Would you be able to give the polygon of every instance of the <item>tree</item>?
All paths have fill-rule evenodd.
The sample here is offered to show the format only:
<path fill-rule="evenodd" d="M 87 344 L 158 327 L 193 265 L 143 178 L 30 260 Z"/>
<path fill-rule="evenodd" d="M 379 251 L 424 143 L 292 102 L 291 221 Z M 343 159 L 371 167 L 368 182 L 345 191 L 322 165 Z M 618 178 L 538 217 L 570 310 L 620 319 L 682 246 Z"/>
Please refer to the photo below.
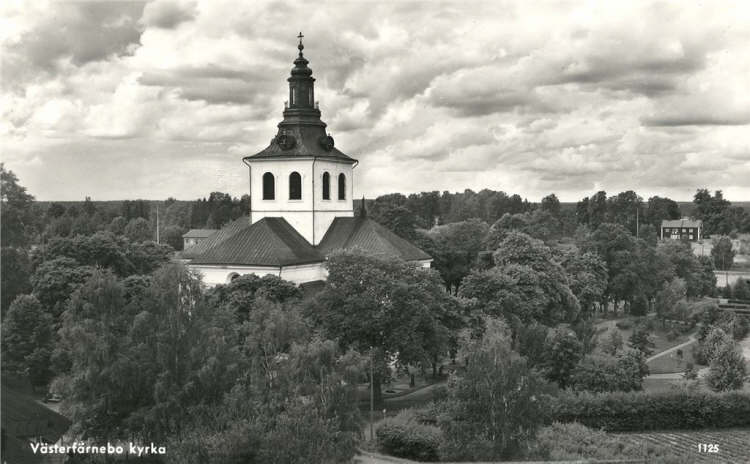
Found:
<path fill-rule="evenodd" d="M 661 226 L 661 220 L 680 219 L 682 216 L 678 203 L 670 199 L 657 196 L 653 196 L 648 199 L 644 220 L 644 221 L 658 229 Z"/>
<path fill-rule="evenodd" d="M 545 358 L 542 364 L 546 378 L 551 381 L 556 382 L 560 388 L 566 388 L 569 384 L 570 378 L 576 366 L 583 355 L 583 345 L 577 338 L 573 332 L 563 329 L 558 328 L 550 331 L 545 342 Z"/>
<path fill-rule="evenodd" d="M 645 325 L 637 325 L 628 340 L 631 347 L 641 352 L 647 356 L 651 355 L 655 346 L 654 340 L 648 329 Z"/>
<path fill-rule="evenodd" d="M 476 262 L 479 252 L 484 249 L 483 241 L 489 229 L 487 224 L 477 219 L 472 219 L 464 221 L 435 227 L 428 231 L 427 235 L 431 240 L 431 247 L 425 250 L 434 258 L 433 264 L 443 279 L 448 290 L 452 292 L 457 292 L 463 278 L 467 276 Z"/>
<path fill-rule="evenodd" d="M 737 344 L 731 340 L 718 346 L 713 354 L 706 380 L 707 385 L 714 391 L 718 391 L 737 390 L 742 388 L 746 373 L 745 360 L 741 350 Z"/>
<path fill-rule="evenodd" d="M 2 247 L 0 257 L 0 275 L 2 275 L 2 279 L 0 279 L 0 293 L 2 313 L 3 320 L 11 303 L 19 295 L 27 293 L 31 290 L 30 280 L 30 265 L 28 257 L 25 250 L 21 248 L 7 247 Z"/>
<path fill-rule="evenodd" d="M 612 329 L 608 331 L 609 335 L 602 340 L 599 345 L 603 353 L 613 356 L 623 349 L 623 338 L 618 329 Z"/>
<path fill-rule="evenodd" d="M 552 251 L 542 242 L 519 232 L 510 232 L 493 255 L 494 263 L 501 271 L 510 275 L 515 278 L 517 283 L 528 295 L 532 294 L 541 295 L 541 299 L 537 313 L 541 313 L 540 321 L 551 322 L 565 320 L 575 320 L 580 310 L 580 304 L 570 288 L 570 282 L 563 267 L 553 258 Z"/>
<path fill-rule="evenodd" d="M 539 374 L 527 366 L 527 361 L 511 350 L 508 329 L 498 320 L 488 319 L 484 336 L 477 340 L 466 340 L 459 355 L 468 367 L 463 374 L 452 377 L 449 382 L 448 397 L 445 403 L 448 418 L 440 425 L 445 429 L 447 460 L 492 460 L 512 456 L 532 437 L 543 420 L 541 396 L 548 388 Z"/>
<path fill-rule="evenodd" d="M 68 300 L 75 290 L 88 280 L 94 272 L 94 268 L 90 266 L 82 266 L 75 260 L 64 256 L 46 261 L 39 265 L 32 275 L 30 280 L 33 294 L 45 309 L 56 319 L 63 312 Z"/>
<path fill-rule="evenodd" d="M 628 350 L 615 356 L 603 354 L 587 355 L 578 364 L 572 374 L 571 385 L 574 390 L 598 393 L 603 392 L 641 390 L 642 380 L 648 373 L 643 354 L 635 350 Z"/>
<path fill-rule="evenodd" d="M 735 256 L 735 252 L 732 247 L 732 242 L 730 238 L 726 236 L 721 236 L 718 240 L 714 240 L 711 252 L 711 256 L 717 269 L 724 270 L 731 269 Z"/>
<path fill-rule="evenodd" d="M 175 250 L 179 251 L 183 249 L 184 241 L 182 235 L 187 231 L 179 226 L 166 226 L 161 233 L 161 238 L 165 243 L 169 245 Z"/>
<path fill-rule="evenodd" d="M 529 367 L 535 367 L 539 365 L 543 362 L 545 355 L 545 343 L 549 328 L 541 324 L 535 322 L 530 324 L 524 325 L 520 327 L 516 340 L 518 347 L 518 353 L 527 359 Z"/>
<path fill-rule="evenodd" d="M 399 206 L 387 209 L 383 211 L 377 221 L 398 235 L 408 240 L 413 240 L 416 236 L 416 215 L 406 207 Z"/>
<path fill-rule="evenodd" d="M 723 198 L 723 194 L 721 190 L 715 191 L 713 197 L 707 189 L 697 189 L 693 202 L 696 206 L 695 211 L 695 218 L 703 220 L 704 235 L 722 234 L 726 235 L 730 233 L 734 227 L 731 218 L 728 214 L 731 203 L 727 200 Z"/>
<path fill-rule="evenodd" d="M 625 228 L 618 224 L 604 223 L 586 238 L 581 248 L 585 252 L 592 252 L 598 254 L 604 261 L 608 271 L 607 288 L 603 298 L 618 301 L 630 301 L 639 289 L 639 271 L 636 266 L 638 262 L 634 258 L 638 241 Z"/>
<path fill-rule="evenodd" d="M 619 224 L 626 228 L 629 232 L 635 236 L 640 234 L 637 234 L 638 217 L 643 217 L 643 199 L 633 191 L 620 192 L 617 196 L 607 198 L 607 213 L 608 221 L 614 223 Z"/>
<path fill-rule="evenodd" d="M 116 235 L 125 235 L 125 230 L 128 223 L 126 219 L 121 216 L 116 216 L 111 222 L 108 227 L 109 231 Z"/>
<path fill-rule="evenodd" d="M 581 253 L 577 250 L 565 253 L 562 263 L 569 278 L 570 288 L 580 303 L 582 317 L 588 317 L 592 315 L 595 305 L 601 302 L 606 291 L 608 274 L 606 264 L 596 253 L 592 252 Z"/>
<path fill-rule="evenodd" d="M 17 176 L 11 171 L 5 169 L 4 163 L 0 163 L 0 204 L 0 239 L 2 247 L 13 246 L 25 246 L 33 230 L 34 216 L 31 206 L 35 198 L 26 192 L 26 188 L 19 184 Z"/>
<path fill-rule="evenodd" d="M 750 301 L 750 283 L 746 280 L 741 278 L 736 281 L 732 287 L 732 296 L 734 299 Z"/>
<path fill-rule="evenodd" d="M 435 363 L 439 356 L 446 354 L 450 335 L 449 328 L 459 326 L 456 302 L 445 291 L 437 273 L 415 267 L 400 260 L 372 256 L 358 251 L 342 251 L 331 255 L 327 261 L 328 277 L 325 286 L 310 309 L 310 316 L 322 329 L 326 337 L 338 340 L 344 350 L 351 348 L 363 353 L 371 353 L 380 367 L 373 380 L 376 402 L 381 402 L 380 384 L 386 362 L 395 361 L 401 365 Z"/>
<path fill-rule="evenodd" d="M 663 320 L 669 317 L 676 318 L 675 315 L 678 303 L 685 301 L 687 294 L 686 286 L 684 280 L 679 278 L 675 278 L 670 281 L 664 283 L 661 290 L 657 293 L 655 301 L 655 307 L 657 314 Z"/>
<path fill-rule="evenodd" d="M 50 358 L 52 347 L 52 318 L 45 312 L 37 299 L 28 295 L 21 295 L 12 302 L 2 327 L 2 333 L 3 371 L 27 376 L 32 384 L 36 386 L 42 386 L 47 384 L 51 377 Z"/>
<path fill-rule="evenodd" d="M 139 242 L 153 240 L 153 236 L 149 222 L 145 219 L 141 217 L 130 220 L 125 228 L 124 233 L 132 242 Z"/>
<path fill-rule="evenodd" d="M 246 320 L 250 312 L 256 305 L 256 300 L 261 299 L 274 303 L 285 303 L 302 299 L 302 292 L 297 286 L 274 275 L 267 275 L 260 277 L 254 274 L 247 274 L 236 278 L 226 285 L 218 285 L 207 292 L 207 299 L 214 305 L 224 305 L 236 313 L 242 320 Z"/>
<path fill-rule="evenodd" d="M 659 243 L 657 249 L 657 253 L 666 264 L 671 266 L 674 276 L 681 278 L 685 281 L 687 297 L 695 297 L 710 294 L 715 284 L 715 278 L 709 264 L 694 255 L 688 243 L 675 240 L 666 240 Z"/>
<path fill-rule="evenodd" d="M 554 216 L 559 218 L 560 212 L 560 204 L 559 200 L 553 192 L 543 198 L 540 205 L 542 210 L 548 212 Z"/>

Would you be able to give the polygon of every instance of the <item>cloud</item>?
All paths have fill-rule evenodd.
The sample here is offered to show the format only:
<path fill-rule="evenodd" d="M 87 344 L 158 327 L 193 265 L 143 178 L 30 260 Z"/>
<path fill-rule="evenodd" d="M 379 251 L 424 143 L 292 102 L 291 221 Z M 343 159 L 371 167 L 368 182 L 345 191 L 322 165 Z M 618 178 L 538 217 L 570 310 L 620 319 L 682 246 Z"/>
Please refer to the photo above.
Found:
<path fill-rule="evenodd" d="M 142 12 L 145 2 L 134 1 L 122 2 L 77 1 L 62 3 L 46 3 L 24 4 L 29 8 L 11 13 L 11 19 L 18 29 L 3 42 L 3 86 L 20 86 L 32 80 L 37 80 L 40 72 L 48 75 L 63 67 L 66 62 L 79 66 L 95 61 L 104 60 L 113 55 L 122 55 L 132 53 L 134 45 L 138 44 L 140 33 L 136 23 Z"/>
<path fill-rule="evenodd" d="M 146 27 L 154 27 L 167 29 L 171 29 L 182 23 L 194 19 L 196 14 L 194 2 L 187 3 L 167 0 L 168 1 L 157 0 L 146 5 L 140 23 Z"/>
<path fill-rule="evenodd" d="M 286 0 L 247 2 L 229 0 L 93 2 L 2 3 L 0 45 L 3 56 L 0 130 L 6 162 L 39 199 L 167 197 L 194 198 L 220 188 L 241 196 L 247 188 L 241 157 L 263 149 L 276 130 L 288 92 L 286 80 L 297 52 L 295 35 L 302 30 L 323 118 L 341 150 L 359 159 L 355 196 L 428 190 L 501 189 L 537 199 L 551 192 L 570 202 L 601 188 L 611 192 L 635 188 L 642 196 L 657 194 L 689 199 L 697 187 L 721 188 L 735 195 L 750 195 L 746 180 L 750 150 L 750 96 L 746 82 L 750 67 L 750 7 L 719 8 L 693 3 L 639 2 L 552 4 L 514 0 L 476 5 L 409 2 L 318 2 L 315 7 Z"/>

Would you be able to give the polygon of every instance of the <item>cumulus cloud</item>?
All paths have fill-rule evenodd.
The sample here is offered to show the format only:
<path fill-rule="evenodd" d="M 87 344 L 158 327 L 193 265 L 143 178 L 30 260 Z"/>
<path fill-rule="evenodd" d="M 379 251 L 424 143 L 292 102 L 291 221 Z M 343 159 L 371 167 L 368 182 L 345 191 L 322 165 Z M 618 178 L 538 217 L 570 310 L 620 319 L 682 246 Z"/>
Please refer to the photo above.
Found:
<path fill-rule="evenodd" d="M 140 22 L 146 27 L 154 27 L 167 29 L 171 29 L 184 22 L 190 21 L 194 18 L 196 13 L 195 9 L 196 5 L 192 2 L 188 3 L 166 0 L 157 0 L 146 5 Z"/>
<path fill-rule="evenodd" d="M 568 5 L 509 0 L 495 3 L 345 2 L 299 3 L 283 0 L 265 2 L 156 0 L 151 2 L 3 2 L 0 39 L 3 55 L 0 129 L 6 162 L 39 199 L 195 197 L 221 188 L 239 196 L 247 189 L 241 157 L 263 149 L 275 132 L 288 93 L 286 80 L 297 52 L 295 35 L 301 30 L 316 83 L 316 98 L 339 148 L 360 160 L 354 194 L 372 196 L 392 191 L 504 189 L 537 200 L 553 190 L 563 200 L 575 200 L 600 188 L 613 192 L 628 189 L 686 199 L 699 187 L 720 188 L 744 198 L 750 194 L 746 179 L 750 169 L 750 97 L 746 81 L 750 71 L 750 8 L 739 3 L 729 7 L 669 2 L 593 2 Z"/>

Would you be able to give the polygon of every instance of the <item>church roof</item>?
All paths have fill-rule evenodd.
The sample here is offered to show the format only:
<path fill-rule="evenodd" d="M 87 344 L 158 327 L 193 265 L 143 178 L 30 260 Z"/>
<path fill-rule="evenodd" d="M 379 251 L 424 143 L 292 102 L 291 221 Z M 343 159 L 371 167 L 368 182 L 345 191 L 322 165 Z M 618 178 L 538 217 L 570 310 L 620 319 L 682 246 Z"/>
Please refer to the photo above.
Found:
<path fill-rule="evenodd" d="M 285 219 L 277 217 L 266 217 L 248 227 L 242 229 L 230 237 L 195 258 L 190 264 L 216 264 L 229 265 L 272 266 L 277 267 L 321 262 L 323 258 L 314 247 L 309 244 Z"/>
<path fill-rule="evenodd" d="M 407 261 L 431 260 L 429 255 L 408 241 L 398 236 L 385 227 L 366 217 L 339 217 L 335 218 L 320 244 L 315 247 L 309 244 L 283 217 L 266 217 L 251 225 L 238 226 L 236 220 L 218 233 L 228 230 L 221 241 L 214 235 L 205 241 L 214 241 L 207 249 L 204 241 L 186 251 L 192 251 L 201 246 L 201 253 L 190 256 L 194 258 L 190 264 L 203 265 L 273 266 L 277 267 L 306 264 L 324 261 L 327 255 L 338 249 L 361 249 L 374 254 L 400 258 Z"/>
<path fill-rule="evenodd" d="M 337 249 L 346 249 L 359 248 L 372 253 L 401 258 L 406 261 L 429 260 L 430 256 L 407 240 L 400 237 L 382 225 L 367 217 L 336 217 L 318 247 L 322 254 L 326 255 Z"/>

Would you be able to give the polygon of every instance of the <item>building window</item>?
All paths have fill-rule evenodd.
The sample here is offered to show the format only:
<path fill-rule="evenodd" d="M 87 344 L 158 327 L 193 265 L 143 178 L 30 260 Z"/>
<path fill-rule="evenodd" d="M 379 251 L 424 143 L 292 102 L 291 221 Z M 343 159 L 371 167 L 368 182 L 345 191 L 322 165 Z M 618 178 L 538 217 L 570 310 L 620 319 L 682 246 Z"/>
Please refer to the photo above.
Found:
<path fill-rule="evenodd" d="M 313 106 L 313 90 L 314 89 L 310 88 L 308 90 L 309 101 L 309 105 L 312 106 Z"/>
<path fill-rule="evenodd" d="M 345 200 L 346 198 L 346 178 L 345 176 L 342 172 L 338 177 L 338 199 L 341 200 Z"/>
<path fill-rule="evenodd" d="M 275 200 L 275 181 L 274 176 L 270 172 L 266 172 L 263 176 L 263 200 Z"/>
<path fill-rule="evenodd" d="M 324 172 L 323 174 L 322 181 L 322 196 L 323 200 L 330 200 L 330 176 L 328 172 Z"/>
<path fill-rule="evenodd" d="M 289 177 L 289 200 L 301 200 L 302 196 L 302 188 L 301 175 L 297 172 L 292 172 Z"/>

